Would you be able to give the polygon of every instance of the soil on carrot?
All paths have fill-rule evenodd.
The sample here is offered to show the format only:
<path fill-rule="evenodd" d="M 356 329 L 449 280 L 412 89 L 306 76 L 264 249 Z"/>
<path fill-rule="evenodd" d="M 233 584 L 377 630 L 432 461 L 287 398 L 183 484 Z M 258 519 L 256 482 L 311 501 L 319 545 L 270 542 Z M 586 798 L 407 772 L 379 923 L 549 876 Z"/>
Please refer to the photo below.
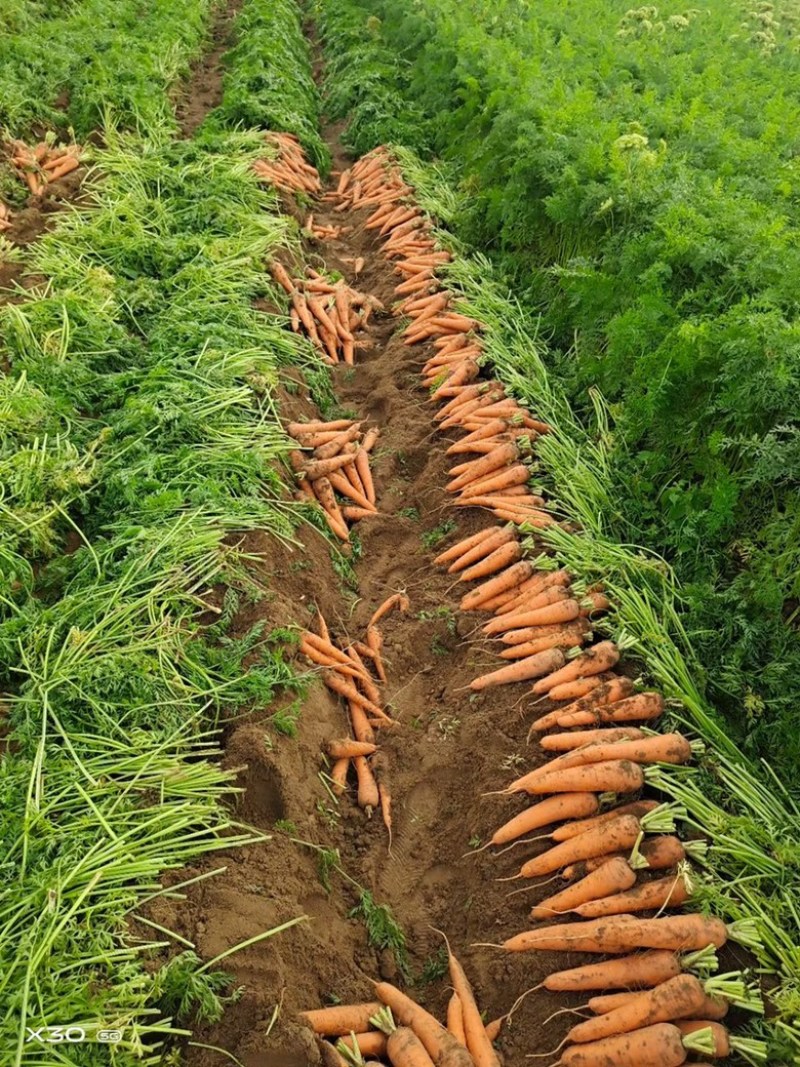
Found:
<path fill-rule="evenodd" d="M 315 679 L 302 706 L 297 737 L 278 737 L 267 723 L 283 702 L 253 713 L 226 730 L 224 763 L 239 770 L 236 817 L 273 838 L 258 845 L 214 855 L 187 876 L 225 867 L 225 872 L 189 888 L 186 902 L 159 901 L 150 916 L 194 943 L 204 960 L 295 915 L 307 915 L 308 922 L 237 953 L 225 962 L 242 994 L 218 1024 L 195 1026 L 195 1042 L 223 1047 L 248 1067 L 298 1067 L 319 1062 L 319 1053 L 295 1013 L 336 1001 L 370 999 L 370 979 L 384 978 L 408 985 L 413 996 L 443 1019 L 449 991 L 439 931 L 443 929 L 470 976 L 487 1019 L 499 1016 L 549 971 L 583 962 L 583 958 L 507 954 L 475 943 L 498 943 L 527 926 L 529 908 L 553 888 L 510 895 L 522 884 L 497 880 L 514 875 L 531 851 L 521 847 L 501 857 L 466 854 L 527 803 L 518 797 L 487 796 L 542 759 L 525 744 L 532 712 L 523 685 L 471 694 L 469 680 L 499 664 L 494 648 L 479 636 L 480 618 L 457 611 L 465 586 L 432 565 L 443 546 L 495 521 L 484 511 L 454 509 L 445 488 L 449 468 L 446 437 L 434 432 L 433 410 L 419 381 L 419 368 L 431 349 L 404 345 L 389 310 L 373 318 L 369 348 L 358 353 L 355 368 L 336 367 L 333 383 L 341 415 L 356 415 L 382 430 L 372 461 L 380 514 L 356 526 L 360 550 L 351 559 L 357 586 L 334 568 L 328 543 L 308 526 L 301 530 L 303 547 L 283 546 L 257 534 L 247 536 L 246 547 L 258 558 L 252 574 L 270 593 L 235 620 L 241 633 L 261 617 L 271 626 L 310 623 L 318 606 L 336 637 L 362 638 L 371 612 L 393 591 L 405 589 L 412 603 L 408 614 L 390 614 L 382 624 L 388 681 L 383 693 L 400 725 L 381 734 L 393 797 L 394 825 L 392 848 L 379 814 L 369 818 L 356 805 L 352 789 L 335 804 L 319 777 L 326 742 L 349 732 L 344 707 Z M 349 283 L 378 297 L 390 309 L 396 281 L 371 232 L 362 230 L 368 212 L 332 213 L 321 207 L 316 218 L 354 228 L 338 240 L 308 243 L 307 262 L 341 271 Z M 567 1002 L 535 992 L 525 999 L 498 1043 L 509 1065 L 558 1044 L 568 1025 L 565 1015 L 545 1027 L 544 1020 Z M 371 943 L 362 918 L 351 916 L 359 891 L 335 872 L 322 870 L 319 853 L 308 845 L 338 849 L 342 869 L 381 904 L 389 905 L 407 940 L 407 962 Z M 301 391 L 283 396 L 282 413 L 287 420 L 317 415 Z M 185 1051 L 190 1067 L 218 1067 L 220 1054 L 194 1044 Z M 332 132 L 336 168 L 348 165 Z M 364 258 L 364 269 L 354 278 L 355 258 Z"/>
<path fill-rule="evenodd" d="M 211 32 L 211 47 L 198 59 L 187 81 L 180 90 L 175 109 L 182 137 L 191 137 L 211 110 L 222 101 L 222 84 L 224 73 L 223 56 L 234 45 L 234 24 L 244 0 L 228 0 L 227 4 L 218 10 Z"/>

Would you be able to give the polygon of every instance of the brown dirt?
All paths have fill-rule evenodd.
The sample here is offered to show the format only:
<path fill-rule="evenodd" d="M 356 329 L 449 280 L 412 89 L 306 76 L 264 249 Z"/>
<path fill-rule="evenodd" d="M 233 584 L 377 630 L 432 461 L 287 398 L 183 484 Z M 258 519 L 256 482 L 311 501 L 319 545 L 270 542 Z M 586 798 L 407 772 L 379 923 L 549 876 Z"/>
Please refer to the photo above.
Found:
<path fill-rule="evenodd" d="M 197 61 L 176 103 L 175 109 L 182 137 L 191 137 L 211 110 L 222 101 L 222 83 L 225 71 L 222 58 L 234 43 L 234 24 L 244 0 L 228 0 L 224 7 L 219 8 L 211 33 L 211 47 Z"/>
<path fill-rule="evenodd" d="M 272 625 L 304 624 L 318 604 L 337 636 L 360 637 L 374 608 L 392 591 L 406 588 L 412 603 L 408 615 L 391 614 L 383 627 L 388 678 L 384 696 L 401 725 L 383 738 L 394 802 L 394 840 L 391 854 L 380 818 L 368 819 L 349 793 L 334 807 L 319 778 L 325 741 L 348 732 L 344 708 L 316 681 L 303 705 L 298 738 L 280 738 L 265 727 L 271 707 L 232 726 L 226 739 L 225 765 L 240 768 L 237 816 L 262 832 L 274 831 L 277 819 L 290 822 L 296 839 L 339 849 L 344 870 L 392 910 L 407 935 L 414 996 L 442 1018 L 448 993 L 446 978 L 420 982 L 424 967 L 441 952 L 442 941 L 432 928 L 444 929 L 471 978 L 487 1018 L 498 1016 L 560 961 L 527 955 L 508 958 L 494 949 L 472 947 L 475 942 L 497 942 L 525 927 L 528 908 L 551 889 L 507 898 L 515 886 L 496 881 L 517 871 L 525 850 L 500 857 L 466 856 L 472 837 L 485 841 L 496 827 L 525 805 L 518 799 L 480 796 L 500 788 L 537 759 L 524 744 L 530 716 L 518 708 L 523 686 L 471 696 L 463 687 L 497 659 L 475 633 L 476 617 L 458 613 L 459 589 L 431 563 L 439 548 L 425 547 L 422 537 L 456 515 L 445 492 L 447 439 L 433 433 L 432 411 L 417 376 L 427 350 L 404 346 L 390 314 L 374 319 L 373 348 L 359 356 L 356 368 L 335 368 L 335 391 L 341 406 L 382 427 L 380 446 L 373 459 L 380 516 L 358 525 L 363 552 L 356 564 L 358 592 L 345 588 L 333 570 L 327 543 L 310 528 L 301 532 L 306 545 L 290 549 L 258 534 L 247 538 L 247 548 L 259 558 L 253 574 L 270 589 L 269 598 L 236 620 L 243 631 L 261 616 Z M 371 948 L 362 922 L 347 916 L 357 900 L 354 889 L 334 873 L 330 893 L 321 885 L 315 851 L 295 843 L 281 827 L 269 842 L 209 858 L 188 875 L 226 865 L 226 873 L 192 887 L 184 904 L 161 902 L 152 917 L 193 942 L 204 959 L 293 916 L 306 914 L 310 921 L 225 961 L 244 992 L 219 1024 L 198 1027 L 194 1039 L 232 1052 L 247 1067 L 299 1067 L 319 1061 L 295 1012 L 331 1001 L 369 998 L 369 978 L 400 979 L 392 955 Z M 357 285 L 391 305 L 395 281 L 373 235 L 362 228 L 367 211 L 329 217 L 355 227 L 351 237 L 308 247 L 308 259 L 321 258 L 352 281 L 352 258 L 367 259 Z M 535 993 L 527 998 L 499 1042 L 507 1064 L 523 1064 L 525 1054 L 556 1046 L 568 1025 L 565 1017 L 544 1028 L 543 1021 L 562 1004 Z M 478 510 L 458 513 L 458 528 L 444 544 L 493 521 Z M 190 1046 L 186 1058 L 191 1067 L 217 1067 L 225 1061 L 217 1052 Z M 314 414 L 303 393 L 284 396 L 284 418 Z M 267 1035 L 275 1004 L 281 1004 L 279 1019 Z"/>

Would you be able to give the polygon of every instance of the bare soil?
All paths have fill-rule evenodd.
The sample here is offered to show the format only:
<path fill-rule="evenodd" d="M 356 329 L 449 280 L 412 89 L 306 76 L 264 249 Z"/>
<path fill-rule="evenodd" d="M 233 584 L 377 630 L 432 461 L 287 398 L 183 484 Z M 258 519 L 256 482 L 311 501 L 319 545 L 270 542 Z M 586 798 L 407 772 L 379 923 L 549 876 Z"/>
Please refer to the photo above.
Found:
<path fill-rule="evenodd" d="M 194 66 L 189 78 L 181 90 L 175 106 L 176 115 L 182 137 L 191 137 L 211 110 L 219 105 L 222 99 L 222 83 L 225 71 L 223 60 L 225 53 L 233 46 L 235 38 L 234 24 L 244 0 L 229 0 L 226 4 L 218 10 L 211 32 L 210 48 L 205 51 Z"/>

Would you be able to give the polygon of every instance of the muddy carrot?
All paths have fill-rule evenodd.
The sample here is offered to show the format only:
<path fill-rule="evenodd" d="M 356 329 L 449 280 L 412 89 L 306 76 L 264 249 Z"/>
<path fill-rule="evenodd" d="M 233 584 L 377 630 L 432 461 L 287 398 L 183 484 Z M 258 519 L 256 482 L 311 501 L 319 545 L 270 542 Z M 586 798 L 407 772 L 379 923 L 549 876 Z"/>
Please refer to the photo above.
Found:
<path fill-rule="evenodd" d="M 524 644 L 514 645 L 501 651 L 499 656 L 506 660 L 513 660 L 523 658 L 551 648 L 557 648 L 567 650 L 579 647 L 591 638 L 591 631 L 575 628 L 565 627 L 556 629 L 553 633 L 531 640 Z"/>
<path fill-rule="evenodd" d="M 344 541 L 348 540 L 349 535 L 347 526 L 335 497 L 332 485 L 326 477 L 319 477 L 312 483 L 314 491 L 327 516 L 329 524 L 334 533 Z"/>
<path fill-rule="evenodd" d="M 549 672 L 564 662 L 563 653 L 558 649 L 549 649 L 474 679 L 470 684 L 469 688 L 476 691 L 501 685 L 518 683 L 539 677 L 545 672 Z M 556 792 L 560 790 L 546 790 Z M 592 791 L 588 788 L 584 791 Z"/>
<path fill-rule="evenodd" d="M 563 1053 L 556 1067 L 606 1067 L 613 1064 L 634 1064 L 638 1067 L 679 1067 L 685 1063 L 687 1056 L 687 1048 L 680 1030 L 670 1023 L 659 1023 L 628 1034 L 615 1036 L 582 1045 L 574 1046 Z"/>
<path fill-rule="evenodd" d="M 324 678 L 326 685 L 339 695 L 357 704 L 366 710 L 371 715 L 379 719 L 386 719 L 385 714 L 381 708 L 360 693 L 351 682 L 333 673 L 327 673 Z"/>
<path fill-rule="evenodd" d="M 560 725 L 560 718 L 575 712 L 584 711 L 625 698 L 633 692 L 633 684 L 630 679 L 620 676 L 615 676 L 599 686 L 591 693 L 575 701 L 566 707 L 551 712 L 539 718 L 532 724 L 531 731 L 541 732 Z"/>
<path fill-rule="evenodd" d="M 344 453 L 320 460 L 305 460 L 303 467 L 303 472 L 308 479 L 313 482 L 322 477 L 326 477 L 331 473 L 340 469 L 354 462 L 355 456 L 354 452 L 346 451 Z"/>
<path fill-rule="evenodd" d="M 434 559 L 434 563 L 441 566 L 447 563 L 459 560 L 461 556 L 481 543 L 487 540 L 503 528 L 499 527 L 489 527 L 478 532 L 466 538 L 442 552 Z"/>
<path fill-rule="evenodd" d="M 609 895 L 624 892 L 636 883 L 636 875 L 625 860 L 619 857 L 610 859 L 596 870 L 563 890 L 543 900 L 532 909 L 531 917 L 536 920 L 544 920 L 576 909 L 589 901 L 597 900 Z"/>
<path fill-rule="evenodd" d="M 616 723 L 632 721 L 649 721 L 659 717 L 664 709 L 664 701 L 660 694 L 653 692 L 645 692 L 614 702 L 605 703 L 592 709 L 583 709 L 574 712 L 564 709 L 558 719 L 558 725 L 568 729 L 574 726 L 587 726 L 596 723 Z"/>
<path fill-rule="evenodd" d="M 352 1005 L 338 1005 L 299 1013 L 301 1019 L 309 1025 L 316 1034 L 323 1036 L 344 1036 L 354 1032 L 359 1033 L 367 1031 L 371 1027 L 370 1018 L 383 1007 L 379 1001 Z"/>
<path fill-rule="evenodd" d="M 346 780 L 350 762 L 350 758 L 342 758 L 336 760 L 332 766 L 330 773 L 333 791 L 336 795 L 340 795 L 346 790 Z"/>
<path fill-rule="evenodd" d="M 472 988 L 460 963 L 452 953 L 446 939 L 451 983 L 460 1000 L 466 1044 L 476 1067 L 500 1067 L 500 1062 L 486 1033 L 484 1025 Z"/>
<path fill-rule="evenodd" d="M 635 846 L 641 832 L 641 826 L 638 819 L 631 815 L 622 815 L 598 827 L 591 828 L 578 835 L 554 846 L 525 863 L 520 870 L 519 877 L 526 878 L 540 877 L 563 868 L 569 864 L 606 854 L 611 854 Z"/>
<path fill-rule="evenodd" d="M 466 611 L 479 609 L 483 603 L 503 591 L 514 588 L 531 575 L 533 565 L 528 561 L 520 561 L 465 595 L 461 601 L 460 607 Z"/>
<path fill-rule="evenodd" d="M 463 1016 L 460 999 L 458 993 L 454 992 L 448 1002 L 446 1020 L 447 1030 L 458 1040 L 460 1044 L 466 1047 L 466 1038 L 464 1030 Z"/>
<path fill-rule="evenodd" d="M 521 559 L 523 551 L 521 544 L 515 539 L 509 540 L 483 558 L 465 569 L 460 575 L 460 581 L 479 581 L 499 572 Z"/>
<path fill-rule="evenodd" d="M 552 973 L 543 980 L 542 986 L 552 992 L 584 992 L 594 990 L 647 988 L 657 986 L 682 972 L 681 959 L 676 953 L 662 950 L 654 950 Z"/>
<path fill-rule="evenodd" d="M 648 882 L 626 891 L 611 895 L 604 899 L 586 903 L 574 909 L 577 914 L 584 918 L 593 918 L 621 914 L 629 914 L 640 911 L 658 911 L 666 907 L 679 907 L 688 901 L 691 895 L 691 889 L 685 876 L 680 874 Z"/>
<path fill-rule="evenodd" d="M 600 741 L 613 742 L 624 740 L 632 740 L 641 739 L 647 736 L 641 729 L 634 727 L 621 727 L 619 728 L 602 728 L 583 730 L 554 734 L 543 737 L 539 742 L 542 748 L 548 751 L 565 752 Z"/>
<path fill-rule="evenodd" d="M 407 611 L 410 605 L 408 597 L 403 593 L 395 593 L 386 599 L 375 611 L 369 621 L 368 627 L 372 627 L 391 610 L 396 607 L 401 612 Z"/>
<path fill-rule="evenodd" d="M 544 678 L 537 681 L 532 690 L 536 694 L 548 693 L 552 689 L 560 685 L 605 672 L 613 667 L 619 661 L 619 651 L 616 645 L 611 641 L 603 641 L 588 649 L 563 667 Z"/>
<path fill-rule="evenodd" d="M 448 1031 L 430 1014 L 395 987 L 386 982 L 375 983 L 375 993 L 382 1002 L 389 1007 L 397 1020 L 413 1029 L 438 1067 L 474 1067 L 474 1063 L 468 1053 Z"/>
<path fill-rule="evenodd" d="M 555 701 L 568 700 L 572 701 L 590 693 L 613 676 L 609 671 L 601 674 L 579 678 L 574 681 L 562 683 L 549 690 L 547 695 L 549 699 Z"/>
<path fill-rule="evenodd" d="M 358 803 L 360 807 L 371 810 L 380 806 L 380 796 L 377 784 L 367 759 L 362 756 L 357 756 L 352 760 L 358 782 Z"/>
<path fill-rule="evenodd" d="M 362 1056 L 368 1056 L 381 1057 L 385 1055 L 387 1042 L 386 1036 L 378 1030 L 372 1030 L 361 1033 L 353 1033 L 339 1039 L 336 1046 L 339 1051 L 358 1049 Z"/>
<path fill-rule="evenodd" d="M 640 800 L 617 806 L 595 816 L 566 823 L 556 828 L 551 835 L 552 839 L 558 841 L 565 841 L 586 830 L 598 827 L 621 815 L 631 814 L 641 819 L 655 809 L 660 807 L 660 802 L 656 800 Z"/>
<path fill-rule="evenodd" d="M 370 724 L 365 711 L 361 705 L 352 701 L 348 701 L 348 707 L 353 733 L 358 741 L 369 743 L 375 743 L 375 735 L 373 727 Z"/>
<path fill-rule="evenodd" d="M 628 915 L 618 915 L 608 919 L 591 920 L 544 927 L 524 932 L 506 940 L 502 946 L 508 951 L 527 951 L 531 950 L 612 953 L 624 953 L 639 948 L 661 949 L 671 951 L 695 951 L 712 946 L 720 948 L 727 942 L 727 932 L 724 922 L 713 917 L 695 914 L 644 919 Z"/>
<path fill-rule="evenodd" d="M 337 759 L 353 758 L 359 756 L 369 756 L 378 750 L 375 744 L 363 742 L 346 738 L 333 740 L 328 745 L 328 753 L 332 758 Z"/>
<path fill-rule="evenodd" d="M 523 791 L 538 795 L 565 792 L 606 792 L 629 793 L 638 791 L 644 785 L 644 775 L 641 766 L 624 760 L 611 760 L 598 763 L 581 766 L 541 775 L 535 771 L 515 781 L 504 792 L 518 792 Z"/>
<path fill-rule="evenodd" d="M 597 797 L 591 793 L 572 793 L 551 796 L 519 813 L 496 830 L 492 837 L 484 848 L 495 845 L 505 844 L 536 830 L 564 819 L 574 819 L 590 815 L 598 811 L 599 805 Z"/>
<path fill-rule="evenodd" d="M 376 501 L 376 494 L 369 462 L 368 453 L 362 449 L 356 454 L 355 461 L 355 465 L 357 469 L 370 504 L 374 506 Z"/>
<path fill-rule="evenodd" d="M 375 664 L 375 668 L 379 678 L 382 682 L 386 682 L 386 675 L 381 655 L 382 641 L 382 637 L 380 631 L 377 626 L 369 625 L 366 632 L 367 644 L 373 654 L 373 660 Z"/>
<path fill-rule="evenodd" d="M 544 775 L 562 769 L 621 758 L 639 764 L 666 763 L 676 765 L 685 764 L 691 760 L 693 753 L 691 744 L 681 734 L 654 735 L 637 740 L 623 740 L 607 743 L 603 741 L 595 742 L 562 754 L 541 767 L 535 772 Z"/>

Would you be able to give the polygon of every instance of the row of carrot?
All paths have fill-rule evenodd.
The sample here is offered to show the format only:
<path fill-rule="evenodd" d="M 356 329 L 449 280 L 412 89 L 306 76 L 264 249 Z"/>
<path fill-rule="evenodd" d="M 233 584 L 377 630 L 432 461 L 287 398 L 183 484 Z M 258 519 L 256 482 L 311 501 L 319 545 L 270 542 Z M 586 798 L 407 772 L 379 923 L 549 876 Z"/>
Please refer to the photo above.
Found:
<path fill-rule="evenodd" d="M 641 726 L 660 717 L 665 703 L 658 693 L 635 693 L 632 681 L 614 671 L 622 650 L 611 640 L 584 647 L 592 637 L 589 618 L 609 606 L 601 589 L 577 596 L 569 573 L 542 569 L 524 557 L 519 533 L 552 524 L 544 499 L 529 490 L 530 471 L 524 462 L 538 434 L 548 432 L 494 382 L 480 382 L 481 324 L 453 310 L 454 294 L 440 289 L 435 271 L 451 257 L 435 245 L 428 219 L 405 199 L 409 191 L 385 148 L 367 155 L 353 168 L 348 181 L 360 183 L 355 206 L 377 206 L 364 224 L 384 238 L 383 250 L 405 279 L 395 290 L 403 300 L 395 311 L 413 318 L 405 333 L 406 345 L 427 341 L 436 349 L 421 368 L 432 399 L 445 404 L 436 415 L 441 428 L 465 430 L 467 435 L 448 449 L 449 454 L 475 456 L 453 468 L 449 488 L 464 506 L 485 507 L 512 525 L 483 530 L 441 554 L 436 561 L 464 580 L 483 582 L 462 598 L 461 609 L 494 612 L 483 633 L 508 645 L 500 657 L 514 661 L 471 682 L 472 689 L 534 680 L 531 696 L 570 703 L 537 719 L 531 733 L 560 730 L 542 746 L 560 755 L 512 783 L 503 793 L 524 792 L 547 797 L 500 828 L 488 844 L 504 844 L 551 825 L 553 845 L 524 864 L 516 878 L 537 878 L 557 872 L 579 881 L 533 908 L 533 920 L 574 912 L 583 920 L 535 928 L 503 942 L 505 951 L 571 951 L 635 955 L 550 976 L 544 988 L 637 990 L 624 1000 L 593 997 L 596 1016 L 571 1028 L 560 1064 L 587 1067 L 634 1063 L 644 1067 L 685 1064 L 691 1052 L 722 1058 L 735 1050 L 758 1063 L 764 1058 L 761 1043 L 731 1037 L 720 1023 L 729 1001 L 708 992 L 715 987 L 684 973 L 680 954 L 690 952 L 709 965 L 709 952 L 745 930 L 699 914 L 663 915 L 664 910 L 686 904 L 694 888 L 686 856 L 703 856 L 703 843 L 683 843 L 669 831 L 681 810 L 646 799 L 601 810 L 601 797 L 637 795 L 648 782 L 648 765 L 686 764 L 700 748 L 679 734 L 656 735 Z M 760 1000 L 738 975 L 726 977 L 719 987 L 759 1011 Z M 671 870 L 668 876 L 639 882 L 639 871 Z M 645 841 L 646 832 L 656 829 L 659 835 Z"/>

